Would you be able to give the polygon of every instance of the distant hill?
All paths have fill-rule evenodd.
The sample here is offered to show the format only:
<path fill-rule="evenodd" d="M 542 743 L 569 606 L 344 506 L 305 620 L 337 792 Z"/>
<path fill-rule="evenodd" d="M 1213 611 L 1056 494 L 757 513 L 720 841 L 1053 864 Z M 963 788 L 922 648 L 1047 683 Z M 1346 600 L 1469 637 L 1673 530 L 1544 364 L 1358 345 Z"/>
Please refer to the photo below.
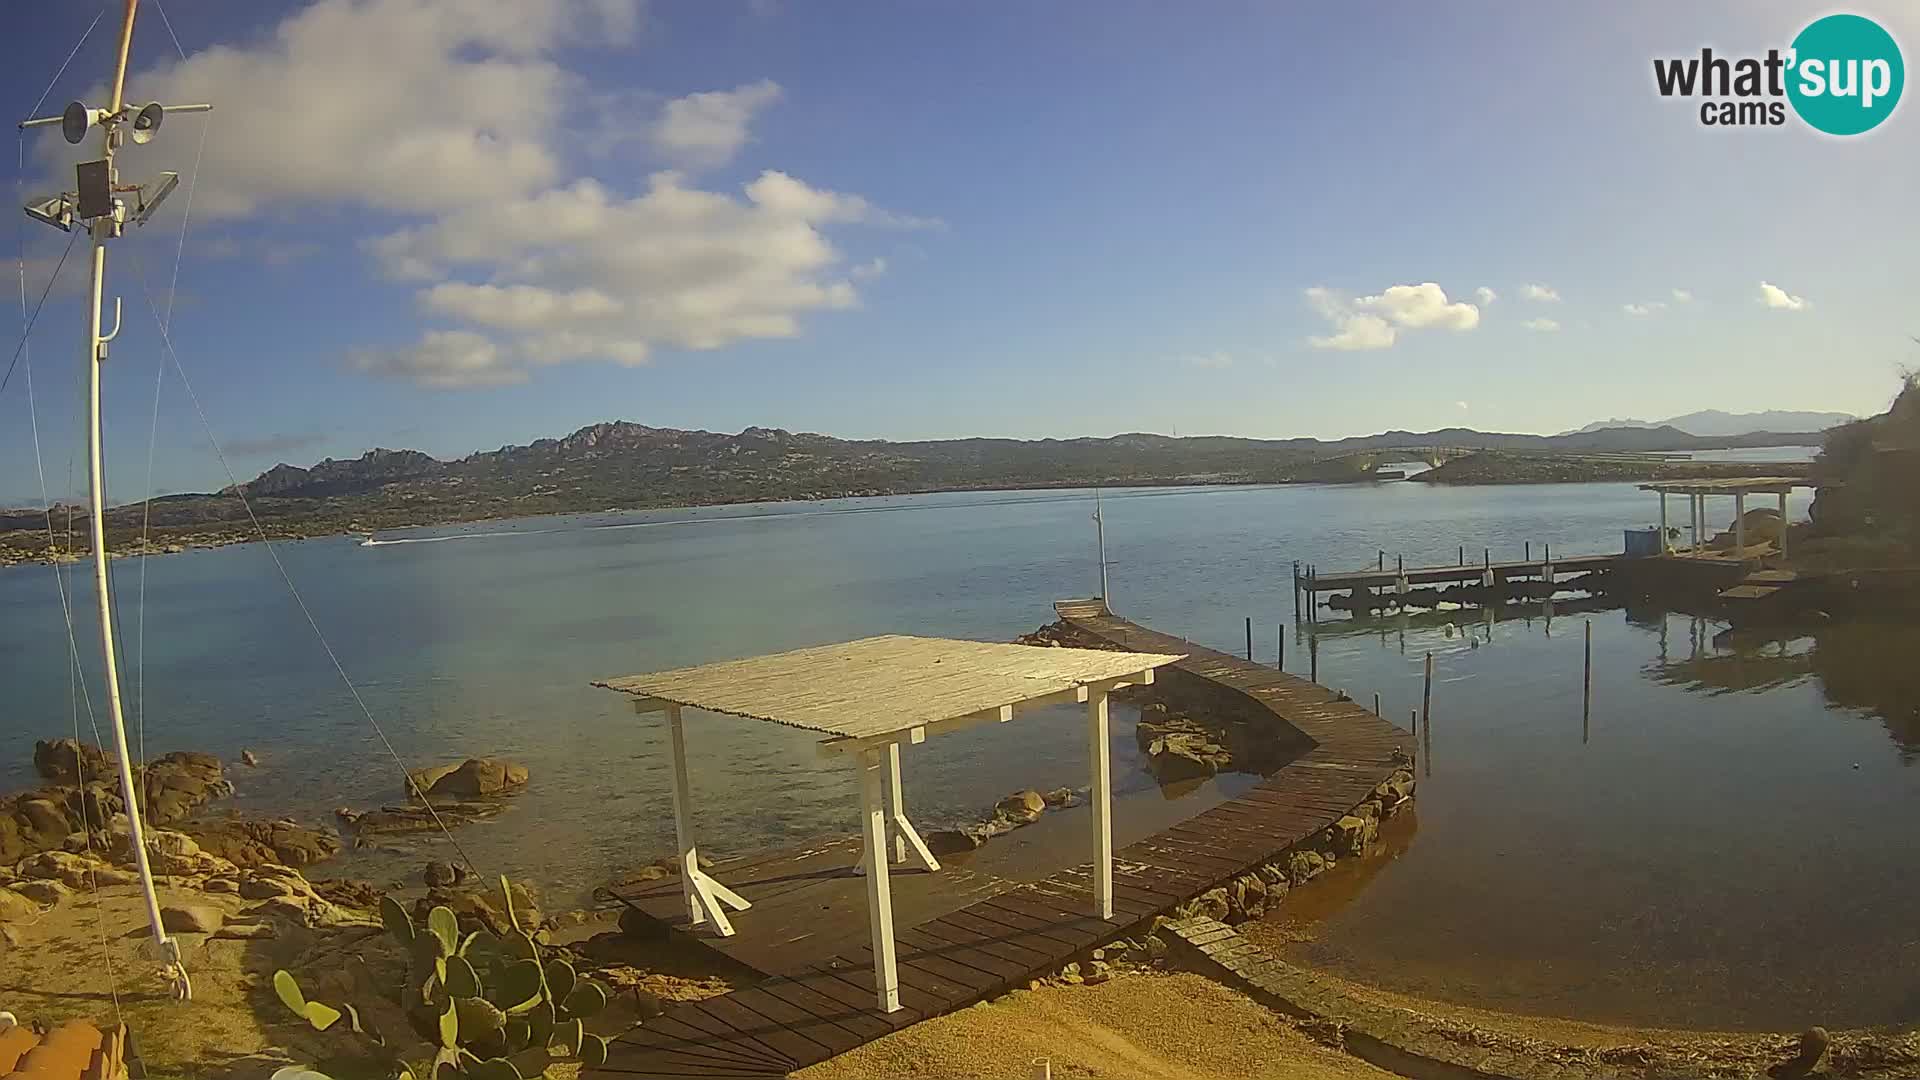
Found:
<path fill-rule="evenodd" d="M 1609 429 L 1641 429 L 1670 427 L 1695 436 L 1716 437 L 1736 436 L 1754 432 L 1798 433 L 1818 433 L 1835 426 L 1853 421 L 1857 418 L 1846 413 L 1772 410 L 1754 413 L 1730 413 L 1718 410 L 1705 410 L 1656 421 L 1629 419 L 1613 419 L 1597 421 L 1568 434 L 1584 434 Z"/>
<path fill-rule="evenodd" d="M 1419 456 L 1428 448 L 1499 450 L 1515 454 L 1613 453 L 1702 447 L 1793 445 L 1805 436 L 1756 433 L 1733 439 L 1702 439 L 1673 428 L 1616 428 L 1557 436 L 1482 432 L 1461 427 L 1424 432 L 1395 431 L 1330 441 L 1307 438 L 1268 440 L 1220 436 L 1180 437 L 1141 433 L 1095 438 L 1023 440 L 988 438 L 903 442 L 846 439 L 753 426 L 735 434 L 656 427 L 618 420 L 590 425 L 568 435 L 442 461 L 415 450 L 374 449 L 350 460 L 324 460 L 307 468 L 281 463 L 242 485 L 269 534 L 295 536 L 541 514 L 970 490 L 1135 485 L 1338 482 L 1366 479 L 1373 467 Z M 152 540 L 193 545 L 244 539 L 253 528 L 230 490 L 159 497 L 151 505 Z M 0 548 L 35 551 L 46 543 L 43 514 L 0 510 Z M 113 546 L 140 535 L 142 507 L 136 504 L 108 510 L 107 523 Z"/>

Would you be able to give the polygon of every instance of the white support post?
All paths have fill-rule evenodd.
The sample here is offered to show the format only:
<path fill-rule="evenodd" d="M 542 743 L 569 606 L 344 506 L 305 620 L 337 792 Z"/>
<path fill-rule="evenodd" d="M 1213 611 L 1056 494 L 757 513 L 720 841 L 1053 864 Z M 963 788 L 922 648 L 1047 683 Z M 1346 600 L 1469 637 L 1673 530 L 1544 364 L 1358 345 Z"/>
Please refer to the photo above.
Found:
<path fill-rule="evenodd" d="M 1659 492 L 1660 504 L 1659 532 L 1660 550 L 1663 555 L 1671 554 L 1672 549 L 1668 539 L 1668 530 L 1669 526 L 1667 493 L 1663 490 Z"/>
<path fill-rule="evenodd" d="M 706 874 L 699 866 L 699 856 L 692 829 L 690 791 L 681 708 L 678 704 L 668 704 L 666 710 L 669 722 L 674 775 L 673 800 L 677 846 L 683 889 L 690 924 L 696 926 L 710 920 L 721 936 L 732 936 L 735 932 L 722 905 L 743 911 L 751 906 L 749 902 Z"/>
<path fill-rule="evenodd" d="M 928 872 L 939 872 L 940 865 L 906 815 L 900 764 L 900 748 L 898 742 L 889 742 L 887 746 L 887 772 L 889 811 L 889 830 L 892 834 L 893 844 L 891 855 L 894 862 L 915 865 Z"/>
<path fill-rule="evenodd" d="M 1779 493 L 1778 500 L 1778 506 L 1781 525 L 1779 544 L 1780 556 L 1784 559 L 1787 555 L 1788 493 L 1784 490 Z"/>
<path fill-rule="evenodd" d="M 1696 492 L 1690 495 L 1690 503 L 1692 534 L 1691 541 L 1693 552 L 1697 554 L 1703 541 L 1701 535 L 1703 528 L 1704 517 L 1702 503 L 1702 496 Z"/>
<path fill-rule="evenodd" d="M 866 750 L 860 755 L 861 821 L 865 847 L 864 859 L 877 1006 L 882 1012 L 893 1012 L 899 1009 L 899 998 L 892 909 L 886 851 L 887 824 L 882 795 L 884 765 L 880 750 Z"/>
<path fill-rule="evenodd" d="M 1088 699 L 1088 735 L 1091 766 L 1090 803 L 1094 850 L 1092 870 L 1094 913 L 1101 920 L 1111 920 L 1114 915 L 1112 866 L 1111 793 L 1108 690 L 1103 687 L 1092 687 Z"/>
<path fill-rule="evenodd" d="M 1744 512 L 1745 498 L 1745 491 L 1735 490 L 1735 520 L 1734 524 L 1736 559 L 1744 561 L 1745 537 Z"/>

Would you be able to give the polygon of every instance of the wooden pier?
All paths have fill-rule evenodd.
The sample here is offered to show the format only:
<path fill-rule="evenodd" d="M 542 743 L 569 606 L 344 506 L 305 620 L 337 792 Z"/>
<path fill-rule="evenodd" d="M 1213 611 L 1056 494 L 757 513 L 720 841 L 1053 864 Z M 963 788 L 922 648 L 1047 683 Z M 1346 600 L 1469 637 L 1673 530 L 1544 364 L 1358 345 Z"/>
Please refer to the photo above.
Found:
<path fill-rule="evenodd" d="M 1550 586 L 1565 577 L 1615 570 L 1630 557 L 1624 554 L 1583 555 L 1555 558 L 1548 547 L 1540 558 L 1497 562 L 1485 557 L 1481 562 L 1407 567 L 1403 564 L 1387 565 L 1383 558 L 1375 569 L 1322 574 L 1315 566 L 1295 570 L 1295 596 L 1303 599 L 1307 619 L 1315 618 L 1321 596 L 1330 592 L 1375 593 L 1383 599 L 1409 595 L 1415 587 L 1445 584 L 1498 589 L 1526 584 Z"/>
<path fill-rule="evenodd" d="M 924 1019 L 941 1015 L 1052 973 L 1068 962 L 1313 837 L 1368 797 L 1394 771 L 1396 750 L 1412 747 L 1411 735 L 1325 687 L 1128 622 L 1091 600 L 1056 603 L 1061 619 L 1082 632 L 1133 652 L 1188 654 L 1172 668 L 1243 695 L 1301 733 L 1312 746 L 1244 794 L 1116 849 L 1113 920 L 1092 917 L 1090 863 L 1062 869 L 1021 865 L 1017 833 L 992 841 L 975 856 L 1005 844 L 1005 855 L 974 860 L 965 874 L 898 874 L 896 902 L 897 937 L 901 1009 L 879 1011 L 858 879 L 848 882 L 858 841 L 838 840 L 721 863 L 716 867 L 753 905 L 737 917 L 738 936 L 692 938 L 768 978 L 720 997 L 676 1006 L 615 1040 L 607 1064 L 582 1076 L 773 1078 L 812 1064 Z M 681 885 L 673 880 L 615 888 L 620 900 L 656 919 L 663 933 L 686 933 Z"/>

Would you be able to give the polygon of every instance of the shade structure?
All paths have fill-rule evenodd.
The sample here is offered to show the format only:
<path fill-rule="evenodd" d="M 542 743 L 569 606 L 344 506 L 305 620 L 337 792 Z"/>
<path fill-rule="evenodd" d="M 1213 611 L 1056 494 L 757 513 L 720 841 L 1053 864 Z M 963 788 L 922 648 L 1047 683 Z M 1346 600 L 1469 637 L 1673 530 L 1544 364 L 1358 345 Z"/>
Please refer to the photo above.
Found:
<path fill-rule="evenodd" d="M 940 866 L 906 815 L 900 778 L 900 749 L 961 726 L 1011 721 L 1017 708 L 1072 701 L 1087 705 L 1095 915 L 1113 918 L 1110 762 L 1108 758 L 1108 696 L 1114 689 L 1152 683 L 1154 670 L 1184 656 L 1018 645 L 896 635 L 598 681 L 595 685 L 633 695 L 636 712 L 667 715 L 674 768 L 674 807 L 681 878 L 691 924 L 708 924 L 725 936 L 736 932 L 726 910 L 745 911 L 752 905 L 701 869 L 690 817 L 691 796 L 682 708 L 696 708 L 821 732 L 823 753 L 846 756 L 858 769 L 868 910 L 879 1008 L 891 1012 L 899 1007 L 888 862 L 906 862 L 936 872 Z"/>

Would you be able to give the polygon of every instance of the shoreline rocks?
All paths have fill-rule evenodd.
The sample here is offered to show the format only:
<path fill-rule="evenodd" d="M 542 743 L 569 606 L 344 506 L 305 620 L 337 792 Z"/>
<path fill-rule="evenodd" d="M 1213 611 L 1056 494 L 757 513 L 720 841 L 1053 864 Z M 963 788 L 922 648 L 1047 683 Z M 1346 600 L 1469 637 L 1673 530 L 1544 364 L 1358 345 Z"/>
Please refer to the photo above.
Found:
<path fill-rule="evenodd" d="M 529 783 L 529 773 L 525 766 L 507 759 L 483 758 L 469 758 L 462 762 L 413 770 L 408 775 L 407 791 L 410 799 L 418 800 L 423 796 L 431 800 L 469 800 L 519 794 Z"/>

